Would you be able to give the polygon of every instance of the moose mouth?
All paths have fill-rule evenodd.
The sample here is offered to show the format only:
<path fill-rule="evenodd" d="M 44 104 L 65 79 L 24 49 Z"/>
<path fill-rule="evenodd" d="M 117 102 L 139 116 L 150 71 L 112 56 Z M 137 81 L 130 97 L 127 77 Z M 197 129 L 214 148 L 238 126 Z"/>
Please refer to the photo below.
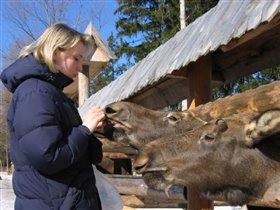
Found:
<path fill-rule="evenodd" d="M 166 172 L 168 171 L 168 167 L 164 166 L 152 166 L 154 167 L 149 166 L 149 163 L 147 163 L 143 165 L 136 163 L 134 163 L 133 166 L 136 172 L 138 173 L 142 173 L 157 172 Z"/>
<path fill-rule="evenodd" d="M 132 128 L 131 125 L 128 124 L 117 120 L 112 118 L 108 117 L 108 115 L 106 115 L 106 118 L 110 125 L 111 125 L 115 128 L 122 128 L 122 129 L 126 128 L 130 129 Z"/>
<path fill-rule="evenodd" d="M 123 122 L 128 119 L 122 119 L 122 121 L 116 119 L 114 118 L 118 117 L 118 112 L 112 108 L 110 107 L 106 107 L 105 110 L 106 116 L 106 120 L 110 123 L 116 128 L 120 127 L 121 128 L 127 128 L 131 129 L 132 128 L 130 124 Z"/>

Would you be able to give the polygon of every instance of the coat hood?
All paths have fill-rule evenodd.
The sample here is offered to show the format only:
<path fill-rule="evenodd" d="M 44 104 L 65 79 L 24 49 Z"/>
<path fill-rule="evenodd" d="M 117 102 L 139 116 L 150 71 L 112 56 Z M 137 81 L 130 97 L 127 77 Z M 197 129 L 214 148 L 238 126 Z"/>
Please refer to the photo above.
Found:
<path fill-rule="evenodd" d="M 3 71 L 0 77 L 2 82 L 4 85 L 9 91 L 13 93 L 20 84 L 24 81 L 31 78 L 37 78 L 51 83 L 61 90 L 68 85 L 74 81 L 70 78 L 61 73 L 54 73 L 50 72 L 48 66 L 43 62 L 37 61 L 33 55 L 29 55 L 27 56 L 19 59 L 5 69 Z"/>

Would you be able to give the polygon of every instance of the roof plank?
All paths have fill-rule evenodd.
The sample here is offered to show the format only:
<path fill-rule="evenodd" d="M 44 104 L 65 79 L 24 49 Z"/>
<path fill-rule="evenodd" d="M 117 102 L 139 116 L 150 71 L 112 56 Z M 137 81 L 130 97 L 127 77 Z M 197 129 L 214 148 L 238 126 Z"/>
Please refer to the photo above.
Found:
<path fill-rule="evenodd" d="M 192 62 L 196 61 L 201 57 L 215 51 L 221 47 L 228 44 L 232 40 L 237 39 L 260 26 L 269 22 L 275 17 L 280 14 L 280 0 L 270 0 L 260 1 L 250 0 L 236 1 L 220 0 L 216 6 L 190 24 L 165 43 L 150 53 L 142 60 L 133 66 L 117 79 L 90 97 L 79 109 L 81 115 L 93 105 L 99 105 L 104 106 L 112 102 L 124 100 L 129 98 L 138 93 L 146 87 L 155 84 L 162 79 L 173 72 L 187 66 Z"/>

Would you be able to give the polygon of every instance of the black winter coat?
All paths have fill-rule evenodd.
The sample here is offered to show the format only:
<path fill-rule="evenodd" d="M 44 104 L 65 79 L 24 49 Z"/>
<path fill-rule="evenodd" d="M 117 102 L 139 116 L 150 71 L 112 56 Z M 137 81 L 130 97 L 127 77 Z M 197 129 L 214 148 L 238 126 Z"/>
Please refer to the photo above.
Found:
<path fill-rule="evenodd" d="M 15 166 L 15 171 L 13 177 L 13 186 L 16 196 L 15 209 L 22 210 L 43 210 L 56 209 L 66 210 L 71 209 L 98 210 L 100 205 L 98 194 L 95 185 L 95 179 L 91 163 L 90 157 L 94 157 L 95 161 L 99 161 L 102 153 L 101 148 L 101 144 L 95 139 L 87 128 L 81 125 L 82 122 L 77 110 L 70 99 L 67 98 L 61 90 L 73 81 L 61 73 L 54 74 L 50 72 L 46 64 L 39 62 L 31 55 L 26 57 L 19 59 L 2 72 L 1 79 L 6 88 L 13 93 L 13 97 L 9 109 L 7 117 L 10 134 L 10 152 L 11 158 Z"/>

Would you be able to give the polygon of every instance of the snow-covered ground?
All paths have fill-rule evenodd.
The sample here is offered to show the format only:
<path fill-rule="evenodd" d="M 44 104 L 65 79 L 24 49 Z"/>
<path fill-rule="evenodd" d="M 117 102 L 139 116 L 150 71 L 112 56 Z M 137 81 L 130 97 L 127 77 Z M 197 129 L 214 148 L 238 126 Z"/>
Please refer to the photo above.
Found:
<path fill-rule="evenodd" d="M 0 210 L 13 210 L 14 208 L 15 195 L 14 194 L 12 188 L 12 175 L 8 175 L 8 174 L 4 172 L 0 172 L 0 177 L 1 175 L 2 180 L 0 180 Z M 222 206 L 217 206 L 213 208 L 215 209 L 213 210 L 238 210 L 242 209 L 240 207 Z M 139 208 L 136 210 L 168 210 L 165 208 L 160 208 L 162 209 L 156 208 L 151 209 L 145 208 Z M 174 209 L 174 208 L 171 210 L 183 210 L 180 208 Z"/>
<path fill-rule="evenodd" d="M 0 180 L 0 210 L 13 210 L 14 208 L 14 204 L 15 196 L 13 192 L 12 185 L 12 176 L 7 174 L 6 172 L 0 172 L 0 177 L 1 175 L 2 180 Z"/>

